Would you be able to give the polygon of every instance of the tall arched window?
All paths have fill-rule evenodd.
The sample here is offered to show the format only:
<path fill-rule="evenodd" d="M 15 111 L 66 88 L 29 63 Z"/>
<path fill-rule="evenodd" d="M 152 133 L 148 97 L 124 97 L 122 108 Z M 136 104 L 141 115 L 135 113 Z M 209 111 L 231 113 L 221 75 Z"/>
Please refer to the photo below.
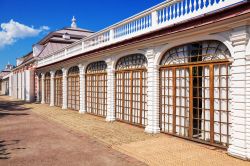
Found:
<path fill-rule="evenodd" d="M 88 113 L 94 114 L 96 115 L 105 117 L 107 114 L 107 73 L 106 68 L 107 70 L 107 65 L 105 61 L 97 61 L 99 62 L 94 62 L 88 65 L 86 71 L 86 109 Z"/>
<path fill-rule="evenodd" d="M 38 83 L 37 81 L 38 85 L 37 87 L 36 87 L 38 92 L 37 96 L 38 95 L 37 97 L 36 95 L 36 100 L 37 98 L 38 97 L 39 98 L 39 102 L 41 102 L 41 98 L 42 88 L 42 75 L 40 74 L 38 74 L 38 81 L 37 79 Z"/>
<path fill-rule="evenodd" d="M 229 92 L 230 63 L 228 59 L 230 57 L 230 53 L 227 47 L 219 41 L 210 40 L 186 44 L 172 48 L 165 53 L 161 60 L 160 77 L 160 92 L 161 106 L 160 119 L 161 131 L 164 132 L 200 141 L 211 144 L 216 144 L 222 146 L 228 146 L 230 142 L 230 138 L 229 125 L 230 127 L 229 115 L 230 111 L 229 106 L 230 101 Z"/>
<path fill-rule="evenodd" d="M 146 70 L 147 64 L 147 60 L 145 56 L 141 54 L 132 54 L 119 59 L 116 65 L 116 95 L 115 103 L 116 105 L 116 117 L 118 120 L 126 122 L 134 125 L 145 126 L 147 125 L 147 68 Z"/>
<path fill-rule="evenodd" d="M 78 66 L 73 66 L 75 67 L 71 67 L 68 72 L 68 97 L 68 107 L 69 109 L 78 110 L 80 109 L 80 89 L 79 70 Z"/>
<path fill-rule="evenodd" d="M 62 107 L 62 95 L 63 97 L 62 92 L 62 74 L 63 76 L 62 70 L 57 70 L 55 74 L 54 88 L 55 94 L 54 92 L 55 96 L 54 94 L 55 100 L 54 100 L 55 102 L 55 106 Z"/>
<path fill-rule="evenodd" d="M 51 87 L 50 82 L 50 76 L 51 78 L 50 72 L 47 72 L 45 75 L 45 81 L 44 79 L 45 83 L 44 86 L 45 84 L 45 103 L 48 104 L 50 103 L 50 98 L 51 92 L 50 91 Z"/>

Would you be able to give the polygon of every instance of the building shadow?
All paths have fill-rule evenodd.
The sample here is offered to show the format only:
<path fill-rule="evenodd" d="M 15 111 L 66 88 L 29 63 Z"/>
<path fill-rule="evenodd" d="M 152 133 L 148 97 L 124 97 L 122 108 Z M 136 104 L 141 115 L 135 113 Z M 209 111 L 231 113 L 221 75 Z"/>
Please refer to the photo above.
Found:
<path fill-rule="evenodd" d="M 19 140 L 10 140 L 8 141 L 0 139 L 0 160 L 6 160 L 11 158 L 11 156 L 10 149 L 8 149 L 8 146 L 12 146 L 17 144 L 21 141 Z M 11 150 L 16 150 L 25 149 L 27 148 L 12 148 Z"/>
<path fill-rule="evenodd" d="M 2 118 L 8 116 L 21 116 L 30 115 L 27 113 L 27 109 L 28 110 L 32 109 L 24 106 L 25 102 L 23 101 L 10 101 L 4 100 L 0 98 L 0 118 Z"/>

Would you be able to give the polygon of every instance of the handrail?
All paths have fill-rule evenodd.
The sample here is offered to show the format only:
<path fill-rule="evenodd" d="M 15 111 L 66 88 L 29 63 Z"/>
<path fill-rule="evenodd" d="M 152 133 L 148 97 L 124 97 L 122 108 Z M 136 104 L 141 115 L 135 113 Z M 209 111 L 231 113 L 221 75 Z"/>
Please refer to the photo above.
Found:
<path fill-rule="evenodd" d="M 92 35 L 74 43 L 62 49 L 52 53 L 42 59 L 38 60 L 37 67 L 41 67 L 53 63 L 90 51 L 119 42 L 154 31 L 197 17 L 206 14 L 240 3 L 247 1 L 248 0 L 168 0 L 170 1 L 165 1 L 157 5 L 135 15 L 117 23 L 97 32 Z"/>

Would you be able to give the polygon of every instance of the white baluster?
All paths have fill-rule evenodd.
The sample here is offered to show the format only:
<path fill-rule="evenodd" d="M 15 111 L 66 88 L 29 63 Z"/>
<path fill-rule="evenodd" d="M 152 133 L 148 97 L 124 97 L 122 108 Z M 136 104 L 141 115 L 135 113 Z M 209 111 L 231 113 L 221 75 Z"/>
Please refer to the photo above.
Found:
<path fill-rule="evenodd" d="M 143 28 L 143 21 L 141 17 L 140 19 L 140 30 L 144 29 Z"/>
<path fill-rule="evenodd" d="M 132 27 L 133 29 L 132 25 L 132 21 L 130 24 L 130 33 L 132 33 Z"/>
<path fill-rule="evenodd" d="M 168 7 L 169 11 L 169 20 L 171 20 L 172 14 L 172 10 L 171 6 Z"/>
<path fill-rule="evenodd" d="M 123 26 L 122 27 L 122 32 L 121 36 L 123 36 L 125 34 L 126 30 L 125 27 L 126 29 L 125 25 Z"/>
<path fill-rule="evenodd" d="M 194 9 L 194 13 L 196 11 L 196 7 L 197 3 L 196 0 L 194 0 L 194 5 L 193 3 Z"/>
<path fill-rule="evenodd" d="M 175 9 L 176 4 L 173 4 L 172 8 L 173 6 L 173 14 L 172 15 L 174 20 L 176 12 L 176 7 Z"/>
<path fill-rule="evenodd" d="M 198 0 L 197 3 L 198 8 L 197 11 L 201 10 L 200 9 L 200 4 L 201 6 L 200 0 Z"/>
<path fill-rule="evenodd" d="M 163 17 L 162 15 L 162 22 L 165 22 L 166 16 L 166 11 L 164 7 L 162 10 Z"/>
<path fill-rule="evenodd" d="M 117 27 L 114 31 L 114 38 L 118 38 L 119 34 L 118 28 Z M 111 37 L 111 39 L 112 39 L 112 38 Z"/>
<path fill-rule="evenodd" d="M 121 35 L 121 27 L 119 27 L 118 31 L 119 29 L 119 38 Z"/>
<path fill-rule="evenodd" d="M 141 21 L 137 20 L 137 31 L 139 31 L 140 27 L 140 22 Z"/>
<path fill-rule="evenodd" d="M 179 15 L 180 2 L 176 4 L 177 6 L 177 11 L 176 9 L 177 17 L 178 19 Z"/>
<path fill-rule="evenodd" d="M 130 33 L 133 33 L 133 22 L 131 22 L 130 25 L 131 26 Z"/>
<path fill-rule="evenodd" d="M 187 13 L 187 7 L 188 3 L 187 0 L 184 0 L 184 7 L 183 5 L 185 12 L 186 15 Z"/>
<path fill-rule="evenodd" d="M 128 22 L 127 27 L 127 33 L 125 34 L 129 34 L 129 27 L 130 29 L 129 24 Z"/>
<path fill-rule="evenodd" d="M 151 18 L 149 14 L 148 18 L 149 16 L 149 26 L 152 26 L 152 15 Z M 156 12 L 156 19 L 157 19 L 156 23 L 158 24 L 158 20 L 157 11 Z"/>
<path fill-rule="evenodd" d="M 127 31 L 127 24 L 124 25 L 124 30 L 123 35 L 126 35 Z"/>
<path fill-rule="evenodd" d="M 165 22 L 169 21 L 168 20 L 168 7 L 165 8 L 166 14 L 166 21 Z"/>
<path fill-rule="evenodd" d="M 130 33 L 133 33 L 133 22 L 131 22 L 130 24 L 131 30 L 130 28 Z"/>
<path fill-rule="evenodd" d="M 145 17 L 143 17 L 143 21 L 144 29 L 146 29 L 146 21 Z"/>
<path fill-rule="evenodd" d="M 130 34 L 130 23 L 126 24 L 128 25 L 128 30 L 127 34 Z"/>
<path fill-rule="evenodd" d="M 129 34 L 128 33 L 128 24 L 126 24 L 125 27 L 125 35 Z"/>
<path fill-rule="evenodd" d="M 163 22 L 162 17 L 162 10 L 164 9 L 160 10 L 159 11 L 159 17 L 158 15 L 159 19 L 159 22 L 162 23 Z"/>
<path fill-rule="evenodd" d="M 179 10 L 180 13 L 180 18 L 183 14 L 183 1 L 179 3 L 180 6 L 179 7 L 180 12 Z"/>
<path fill-rule="evenodd" d="M 127 34 L 130 34 L 130 23 L 128 23 L 127 26 L 128 30 L 127 28 Z"/>
<path fill-rule="evenodd" d="M 189 13 L 191 12 L 191 0 L 189 1 L 187 0 L 187 4 Z"/>
<path fill-rule="evenodd" d="M 134 23 L 134 30 L 136 33 L 137 29 L 137 19 Z"/>
<path fill-rule="evenodd" d="M 146 29 L 148 26 L 148 16 L 145 17 L 146 25 Z"/>

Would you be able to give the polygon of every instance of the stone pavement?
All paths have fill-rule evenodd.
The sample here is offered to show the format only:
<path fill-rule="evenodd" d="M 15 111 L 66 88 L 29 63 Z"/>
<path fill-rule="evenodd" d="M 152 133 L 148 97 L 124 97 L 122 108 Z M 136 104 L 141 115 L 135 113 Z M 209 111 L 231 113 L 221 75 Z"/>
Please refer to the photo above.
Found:
<path fill-rule="evenodd" d="M 63 128 L 67 128 L 72 133 L 86 134 L 94 141 L 103 143 L 107 146 L 133 157 L 149 165 L 196 165 L 211 165 L 215 166 L 234 165 L 234 166 L 241 165 L 250 165 L 250 162 L 241 160 L 231 157 L 226 154 L 226 151 L 212 147 L 178 138 L 164 134 L 151 135 L 144 133 L 143 129 L 119 122 L 108 123 L 102 118 L 87 114 L 80 114 L 76 111 L 68 110 L 62 110 L 56 107 L 49 107 L 48 105 L 34 104 L 25 104 L 25 108 L 32 108 L 31 111 L 35 113 L 45 121 L 49 123 L 51 122 L 55 122 Z"/>
<path fill-rule="evenodd" d="M 53 121 L 47 119 L 43 119 L 32 111 L 32 105 L 23 105 L 23 102 L 19 101 L 10 101 L 9 98 L 0 96 L 0 166 L 69 166 L 91 165 L 89 166 L 98 165 L 111 165 L 115 166 L 119 165 L 124 166 L 131 165 L 145 165 L 145 164 L 133 158 L 119 152 L 91 138 L 86 134 L 78 132 L 74 132 Z"/>

